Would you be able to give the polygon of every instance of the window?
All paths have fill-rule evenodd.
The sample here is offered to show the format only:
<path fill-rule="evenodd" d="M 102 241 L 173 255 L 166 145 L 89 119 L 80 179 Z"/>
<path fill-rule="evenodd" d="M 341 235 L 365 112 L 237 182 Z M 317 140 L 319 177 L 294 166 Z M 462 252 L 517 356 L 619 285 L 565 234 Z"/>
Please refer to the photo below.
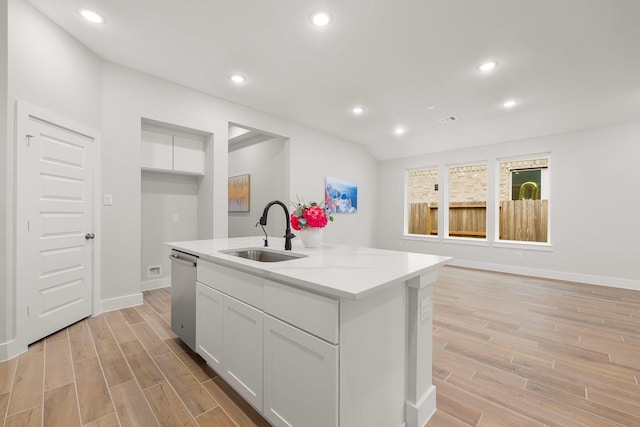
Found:
<path fill-rule="evenodd" d="M 415 170 L 407 172 L 407 233 L 419 235 L 438 235 L 438 168 L 431 169 Z"/>
<path fill-rule="evenodd" d="M 448 219 L 449 227 L 449 236 L 471 238 L 486 239 L 487 208 L 487 163 L 448 167 L 449 209 L 449 215 Z"/>
<path fill-rule="evenodd" d="M 513 160 L 507 160 L 499 162 L 499 186 L 500 190 L 499 205 L 499 240 L 538 242 L 548 242 L 549 180 L 549 159 L 545 156 Z"/>

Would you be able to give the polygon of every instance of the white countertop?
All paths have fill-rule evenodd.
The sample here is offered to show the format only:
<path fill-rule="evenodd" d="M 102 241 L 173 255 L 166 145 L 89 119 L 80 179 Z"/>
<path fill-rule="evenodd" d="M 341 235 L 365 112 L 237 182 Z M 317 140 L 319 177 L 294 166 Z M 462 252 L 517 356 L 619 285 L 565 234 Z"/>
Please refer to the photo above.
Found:
<path fill-rule="evenodd" d="M 446 264 L 452 258 L 433 255 L 328 244 L 322 244 L 319 248 L 305 249 L 300 241 L 294 238 L 292 251 L 284 251 L 284 238 L 269 237 L 269 246 L 268 250 L 308 255 L 307 257 L 279 262 L 258 262 L 219 252 L 230 249 L 263 248 L 263 236 L 254 237 L 229 238 L 166 243 L 169 247 L 199 256 L 202 259 L 264 277 L 283 282 L 339 298 L 360 299 L 365 297 L 395 283 L 419 276 Z"/>

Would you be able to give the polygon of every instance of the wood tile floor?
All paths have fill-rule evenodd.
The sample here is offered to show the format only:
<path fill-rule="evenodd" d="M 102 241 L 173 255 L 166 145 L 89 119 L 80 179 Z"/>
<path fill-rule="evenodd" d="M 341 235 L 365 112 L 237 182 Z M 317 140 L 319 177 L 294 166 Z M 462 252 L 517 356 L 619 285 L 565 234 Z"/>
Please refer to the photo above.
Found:
<path fill-rule="evenodd" d="M 434 339 L 433 376 L 437 391 L 437 410 L 427 427 L 567 426 L 640 426 L 640 292 L 456 268 L 447 266 L 441 270 L 434 294 Z M 0 426 L 233 426 L 269 426 L 265 421 L 194 354 L 180 342 L 170 330 L 170 295 L 167 289 L 144 292 L 144 305 L 108 313 L 84 320 L 30 346 L 28 352 L 0 364 Z"/>
<path fill-rule="evenodd" d="M 245 402 L 196 355 L 177 338 L 170 329 L 170 289 L 144 292 L 144 305 L 107 313 L 81 321 L 30 346 L 27 352 L 8 361 L 0 362 L 0 426 L 10 427 L 53 426 L 69 427 L 80 426 L 102 427 L 119 426 L 203 426 L 232 427 L 269 426 L 267 422 Z"/>
<path fill-rule="evenodd" d="M 640 292 L 448 267 L 442 269 L 434 293 L 434 332 L 433 377 L 437 392 L 437 411 L 427 425 L 431 427 L 559 426 L 640 426 Z"/>

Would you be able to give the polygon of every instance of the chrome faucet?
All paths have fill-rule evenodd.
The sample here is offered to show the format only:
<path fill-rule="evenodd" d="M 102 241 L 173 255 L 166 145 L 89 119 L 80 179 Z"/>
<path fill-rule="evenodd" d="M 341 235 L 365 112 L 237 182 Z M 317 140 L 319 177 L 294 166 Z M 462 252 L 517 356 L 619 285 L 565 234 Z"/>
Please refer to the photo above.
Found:
<path fill-rule="evenodd" d="M 289 213 L 288 209 L 285 204 L 280 201 L 276 200 L 275 201 L 269 202 L 264 209 L 262 216 L 259 221 L 255 226 L 260 225 L 265 233 L 264 246 L 268 246 L 268 237 L 266 232 L 263 227 L 267 225 L 267 217 L 269 209 L 275 204 L 280 206 L 284 209 L 286 226 L 285 233 L 285 250 L 291 250 L 291 239 L 296 236 L 291 232 L 290 223 Z"/>

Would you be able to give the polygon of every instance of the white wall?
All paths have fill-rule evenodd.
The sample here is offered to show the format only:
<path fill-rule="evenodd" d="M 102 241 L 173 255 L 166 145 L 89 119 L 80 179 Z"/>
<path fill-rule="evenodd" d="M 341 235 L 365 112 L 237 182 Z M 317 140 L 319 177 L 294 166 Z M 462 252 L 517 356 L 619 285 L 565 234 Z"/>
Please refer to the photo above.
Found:
<path fill-rule="evenodd" d="M 143 290 L 166 286 L 170 285 L 170 262 L 169 258 L 170 250 L 164 243 L 171 241 L 197 240 L 198 236 L 198 182 L 199 178 L 194 176 L 143 171 L 142 175 L 141 200 L 141 268 L 140 277 Z M 151 266 L 161 266 L 161 276 L 149 277 L 147 269 Z M 174 222 L 174 215 L 178 215 L 178 222 Z"/>
<path fill-rule="evenodd" d="M 3 296 L 0 301 L 0 361 L 7 348 L 11 345 L 16 333 L 14 301 L 15 297 L 14 262 L 15 239 L 14 228 L 14 162 L 15 158 L 14 143 L 14 120 L 16 99 L 23 100 L 95 129 L 100 129 L 101 60 L 69 35 L 38 12 L 24 0 L 7 0 L 7 18 L 1 17 L 3 24 L 7 23 L 7 54 L 1 56 L 7 63 L 7 95 L 2 110 L 7 109 L 3 117 L 7 124 L 6 141 L 1 143 L 0 158 L 6 166 L 6 174 L 1 180 L 0 197 L 3 201 L 1 219 L 6 217 L 6 231 L 0 232 L 1 239 L 6 249 L 6 255 L 0 249 L 1 265 L 7 265 L 6 280 L 0 278 L 0 292 Z"/>
<path fill-rule="evenodd" d="M 637 160 L 640 156 L 640 123 L 545 137 L 381 162 L 379 166 L 379 210 L 378 243 L 380 247 L 453 256 L 458 264 L 470 266 L 600 284 L 640 289 L 640 270 L 638 266 L 638 243 L 640 239 L 640 223 L 637 218 L 640 207 L 637 184 L 640 180 L 640 170 L 637 166 Z M 551 199 L 550 204 L 550 237 L 553 251 L 540 251 L 517 248 L 506 248 L 488 244 L 483 246 L 447 242 L 442 240 L 418 241 L 403 238 L 404 175 L 405 169 L 486 160 L 492 161 L 498 158 L 533 154 L 550 152 Z M 517 259 L 516 252 L 522 253 L 522 259 Z M 493 182 L 496 177 L 490 176 L 488 181 Z"/>
<path fill-rule="evenodd" d="M 373 246 L 375 239 L 375 225 L 378 221 L 377 202 L 378 197 L 377 180 L 378 166 L 371 161 L 371 155 L 360 145 L 348 144 L 337 138 L 330 138 L 317 131 L 311 131 L 302 139 L 291 139 L 291 169 L 290 198 L 294 201 L 299 196 L 308 201 L 324 201 L 325 177 L 330 177 L 354 180 L 358 185 L 358 212 L 351 214 L 336 214 L 334 222 L 329 224 L 323 233 L 323 240 L 330 243 L 341 243 L 362 246 Z"/>
<path fill-rule="evenodd" d="M 106 237 L 102 249 L 102 299 L 112 306 L 125 304 L 137 300 L 140 290 L 141 249 L 140 244 L 141 223 L 140 141 L 140 117 L 212 133 L 214 139 L 209 142 L 213 199 L 213 204 L 208 212 L 197 214 L 208 219 L 215 237 L 226 237 L 228 233 L 227 191 L 228 169 L 228 123 L 237 123 L 272 134 L 289 136 L 289 166 L 290 182 L 285 201 L 293 194 L 310 199 L 323 197 L 324 176 L 332 176 L 354 179 L 359 182 L 359 203 L 361 210 L 358 214 L 341 216 L 330 226 L 325 234 L 327 241 L 364 245 L 372 244 L 376 218 L 376 195 L 375 191 L 377 163 L 362 147 L 292 122 L 287 121 L 116 65 L 107 63 L 103 67 L 102 96 L 103 193 L 113 194 L 113 206 L 103 207 L 103 233 Z"/>
<path fill-rule="evenodd" d="M 229 237 L 253 236 L 262 233 L 261 229 L 255 227 L 267 203 L 273 200 L 279 200 L 288 205 L 288 162 L 286 146 L 287 142 L 282 138 L 275 138 L 248 146 L 229 152 L 229 176 L 250 174 L 250 212 L 229 212 Z M 281 208 L 275 207 L 269 212 L 266 230 L 269 236 L 283 237 L 285 228 L 284 217 Z"/>
<path fill-rule="evenodd" d="M 103 68 L 102 92 L 103 160 L 102 167 L 103 193 L 113 194 L 113 206 L 104 206 L 102 214 L 103 233 L 106 237 L 102 247 L 102 299 L 108 307 L 136 304 L 141 298 L 140 272 L 142 263 L 141 254 L 141 196 L 140 147 L 141 117 L 213 134 L 213 140 L 207 144 L 207 176 L 220 182 L 219 174 L 225 178 L 222 186 L 214 182 L 212 190 L 214 194 L 226 191 L 226 134 L 227 122 L 212 110 L 210 96 L 194 91 L 106 62 Z M 221 228 L 226 233 L 226 213 L 222 215 L 213 212 L 213 198 L 209 206 L 198 206 L 199 211 L 207 220 L 214 235 L 220 236 Z"/>

